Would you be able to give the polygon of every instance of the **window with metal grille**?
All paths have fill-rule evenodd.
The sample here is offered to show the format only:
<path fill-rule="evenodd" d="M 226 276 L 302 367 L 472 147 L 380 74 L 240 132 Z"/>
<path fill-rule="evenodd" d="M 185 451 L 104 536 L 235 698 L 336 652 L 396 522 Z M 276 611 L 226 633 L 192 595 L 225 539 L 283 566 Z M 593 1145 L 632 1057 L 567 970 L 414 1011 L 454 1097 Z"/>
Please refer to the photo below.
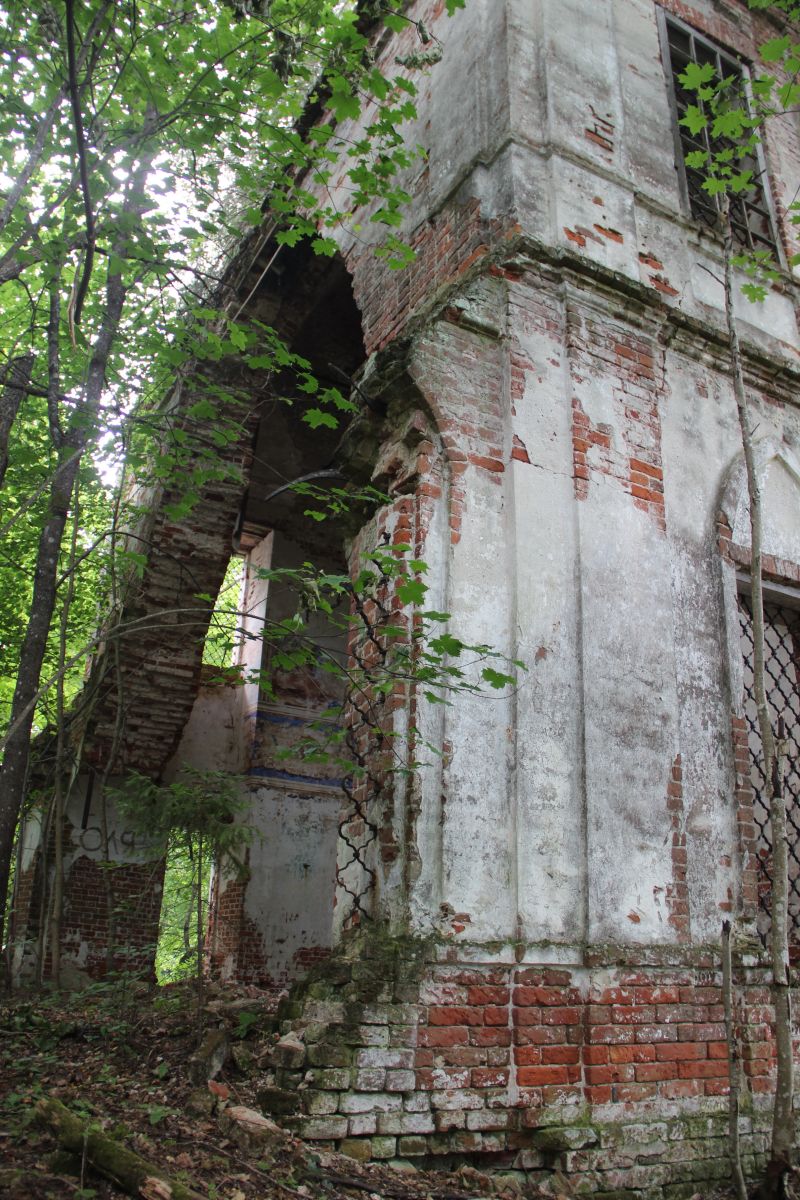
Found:
<path fill-rule="evenodd" d="M 695 151 L 704 151 L 712 155 L 734 146 L 729 140 L 712 138 L 709 127 L 693 134 L 680 122 L 690 105 L 698 104 L 697 95 L 682 88 L 679 78 L 689 63 L 712 64 L 718 79 L 733 77 L 746 89 L 748 74 L 744 64 L 685 24 L 659 10 L 665 72 L 668 79 L 673 111 L 676 158 L 686 208 L 694 218 L 711 228 L 718 229 L 720 201 L 703 188 L 704 172 L 685 165 L 686 156 Z M 735 241 L 746 250 L 767 251 L 780 262 L 780 253 L 764 160 L 759 146 L 738 162 L 738 169 L 752 171 L 753 186 L 745 192 L 730 198 L 731 224 Z"/>
<path fill-rule="evenodd" d="M 785 731 L 784 782 L 789 848 L 789 926 L 792 942 L 800 943 L 800 610 L 767 602 L 765 606 L 765 668 L 767 697 L 773 730 L 777 732 L 781 719 Z M 768 933 L 772 878 L 772 838 L 770 818 L 770 786 L 765 778 L 760 732 L 755 699 L 753 666 L 754 650 L 752 611 L 749 596 L 739 595 L 739 616 L 744 668 L 744 710 L 747 723 L 758 859 L 759 931 L 765 943 Z"/>

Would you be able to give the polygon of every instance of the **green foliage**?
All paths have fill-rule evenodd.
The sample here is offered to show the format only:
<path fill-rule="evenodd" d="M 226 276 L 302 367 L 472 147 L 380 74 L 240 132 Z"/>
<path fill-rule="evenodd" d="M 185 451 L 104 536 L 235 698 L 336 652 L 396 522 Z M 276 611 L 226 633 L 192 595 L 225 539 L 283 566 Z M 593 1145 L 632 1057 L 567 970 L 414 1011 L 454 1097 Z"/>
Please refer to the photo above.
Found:
<path fill-rule="evenodd" d="M 169 847 L 181 847 L 190 853 L 197 839 L 201 839 L 218 860 L 228 859 L 235 862 L 237 853 L 249 843 L 252 835 L 249 826 L 236 823 L 236 819 L 245 815 L 248 808 L 247 800 L 240 795 L 236 782 L 226 773 L 185 770 L 171 784 L 158 784 L 144 776 L 133 773 L 127 776 L 123 784 L 111 793 L 119 811 L 132 831 Z"/>
<path fill-rule="evenodd" d="M 221 772 L 185 771 L 170 784 L 160 785 L 142 775 L 130 774 L 120 788 L 111 792 L 115 805 L 130 829 L 164 846 L 166 868 L 159 941 L 156 953 L 156 972 L 161 983 L 197 975 L 202 964 L 203 934 L 207 921 L 208 876 L 212 865 L 218 870 L 240 873 L 243 869 L 242 857 L 252 839 L 252 828 L 243 822 L 249 811 L 248 801 L 239 788 L 237 780 Z"/>
<path fill-rule="evenodd" d="M 196 876 L 197 846 L 188 849 L 180 845 L 169 848 L 166 857 L 158 940 L 155 958 L 155 972 L 159 985 L 192 978 L 195 972 L 196 950 L 194 939 L 197 910 L 197 883 Z M 202 917 L 207 915 L 207 896 L 201 897 L 204 905 Z"/>
<path fill-rule="evenodd" d="M 213 614 L 206 638 L 203 655 L 203 663 L 222 668 L 231 667 L 240 621 L 240 610 L 244 571 L 244 559 L 236 557 L 231 557 L 221 588 L 214 604 Z"/>
<path fill-rule="evenodd" d="M 204 485 L 231 478 L 219 454 L 240 433 L 249 389 L 222 388 L 210 369 L 225 358 L 236 358 L 248 371 L 294 370 L 301 390 L 314 397 L 303 418 L 312 427 L 334 427 L 354 406 L 334 388 L 319 388 L 305 362 L 290 353 L 271 329 L 219 306 L 211 299 L 220 269 L 243 233 L 262 224 L 287 246 L 308 237 L 316 254 L 331 254 L 336 245 L 327 232 L 369 203 L 390 223 L 407 199 L 395 177 L 413 161 L 400 127 L 413 112 L 414 84 L 406 74 L 391 79 L 375 68 L 352 4 L 331 0 L 278 0 L 266 6 L 236 6 L 221 0 L 165 6 L 145 0 L 33 7 L 14 0 L 0 13 L 0 90 L 7 100 L 0 118 L 0 372 L 14 356 L 33 354 L 32 385 L 11 431 L 9 471 L 0 502 L 0 681 L 0 725 L 7 718 L 30 601 L 37 539 L 48 509 L 48 484 L 60 458 L 59 445 L 78 441 L 89 448 L 81 469 L 79 555 L 66 657 L 76 657 L 65 688 L 69 700 L 81 679 L 80 647 L 88 643 L 109 586 L 145 570 L 148 545 L 121 545 L 111 532 L 138 519 L 129 490 L 120 511 L 113 511 L 109 487 L 125 462 L 139 489 L 167 482 L 173 495 L 168 514 L 177 519 L 189 512 Z M 178 420 L 169 397 L 176 377 L 191 370 L 197 399 Z M 71 102 L 67 22 L 72 12 L 81 129 Z M 319 101 L 330 106 L 328 115 L 301 137 L 295 126 L 307 107 Z M 344 154 L 347 184 L 333 195 L 325 186 L 331 164 Z M 382 0 L 373 15 L 408 25 L 400 0 Z M 362 137 L 353 143 L 337 124 L 364 114 Z M 86 405 L 92 363 L 104 373 L 100 393 Z M 58 666 L 52 637 L 43 675 L 50 679 Z M 123 295 L 119 318 L 108 324 L 113 290 Z M 60 590 L 66 588 L 72 568 L 65 555 Z M 411 254 L 393 237 L 392 257 Z M 54 718 L 44 702 L 37 727 Z M 80 184 L 79 149 L 88 186 Z"/>
<path fill-rule="evenodd" d="M 696 151 L 686 156 L 686 166 L 705 172 L 704 189 L 714 197 L 745 194 L 754 186 L 753 154 L 762 141 L 768 121 L 797 107 L 800 102 L 800 40 L 795 29 L 767 40 L 757 48 L 759 60 L 769 70 L 755 70 L 747 88 L 742 78 L 719 77 L 711 63 L 689 63 L 680 78 L 682 87 L 697 96 L 697 103 L 689 106 L 680 123 L 695 135 L 706 129 L 711 137 L 711 151 Z M 748 277 L 741 290 L 753 302 L 765 299 L 771 284 L 781 278 L 778 266 L 767 252 L 759 250 L 737 256 L 735 263 Z M 769 10 L 793 23 L 800 19 L 800 7 L 795 0 L 747 0 L 752 10 Z M 800 224 L 800 202 L 795 198 L 789 206 L 790 220 Z M 800 254 L 790 258 L 789 267 L 800 266 Z"/>
<path fill-rule="evenodd" d="M 688 155 L 686 161 L 689 167 L 707 170 L 703 186 L 712 196 L 729 192 L 736 193 L 748 190 L 752 184 L 752 170 L 746 166 L 759 139 L 754 132 L 758 119 L 751 114 L 741 79 L 733 76 L 719 77 L 713 64 L 690 62 L 679 78 L 682 88 L 697 95 L 698 104 L 688 106 L 680 122 L 694 135 L 708 129 L 712 151 L 698 150 Z"/>
<path fill-rule="evenodd" d="M 148 1121 L 151 1126 L 156 1126 L 164 1122 L 167 1117 L 171 1115 L 173 1110 L 170 1107 L 159 1104 L 153 1104 L 148 1107 L 147 1112 Z"/>
<path fill-rule="evenodd" d="M 748 276 L 747 280 L 742 286 L 742 292 L 750 301 L 759 302 L 766 298 L 770 284 L 781 279 L 780 272 L 776 269 L 771 255 L 765 251 L 754 252 L 747 254 L 739 255 L 734 257 L 733 264 L 744 272 Z"/>
<path fill-rule="evenodd" d="M 239 1039 L 243 1039 L 247 1037 L 252 1027 L 258 1023 L 261 1018 L 259 1013 L 245 1011 L 241 1011 L 238 1015 L 237 1025 L 233 1032 L 233 1036 Z"/>
<path fill-rule="evenodd" d="M 47 497 L 42 493 L 29 508 L 23 510 L 42 483 L 42 473 L 54 465 L 52 450 L 47 443 L 46 421 L 42 424 L 41 401 L 28 397 L 11 432 L 9 468 L 0 497 L 0 526 L 10 526 L 0 538 L 0 729 L 6 724 L 10 710 L 19 652 L 31 606 L 36 554 L 35 534 L 44 518 Z M 87 460 L 79 473 L 77 559 L 73 564 L 68 546 L 62 550 L 59 567 L 59 596 L 63 596 L 71 577 L 75 576 L 75 593 L 71 606 L 66 651 L 68 659 L 74 657 L 91 639 L 96 626 L 98 609 L 107 591 L 109 561 L 113 550 L 107 535 L 113 501 L 93 464 Z M 78 659 L 66 673 L 65 695 L 68 702 L 84 683 L 85 663 Z M 58 648 L 55 633 L 50 639 L 42 671 L 47 679 L 58 669 Z M 45 695 L 39 708 L 38 729 L 55 722 L 56 714 L 52 694 Z"/>
<path fill-rule="evenodd" d="M 429 704 L 448 704 L 458 695 L 484 695 L 516 686 L 518 673 L 526 668 L 521 660 L 511 660 L 488 645 L 468 643 L 441 627 L 451 622 L 451 614 L 424 607 L 428 586 L 421 577 L 428 572 L 428 564 L 413 557 L 409 544 L 376 547 L 363 557 L 363 565 L 355 576 L 320 571 L 308 562 L 297 568 L 282 568 L 259 571 L 260 577 L 292 589 L 298 597 L 298 610 L 292 617 L 265 625 L 263 637 L 269 649 L 269 672 L 254 672 L 247 678 L 269 696 L 273 685 L 272 670 L 318 669 L 341 680 L 342 702 L 329 708 L 313 726 L 313 733 L 283 753 L 288 757 L 300 754 L 309 763 L 334 764 L 350 776 L 364 773 L 354 762 L 348 740 L 347 708 L 354 696 L 388 697 L 400 686 L 418 687 Z M 416 726 L 399 733 L 375 720 L 375 740 L 389 752 L 385 768 L 391 774 L 409 774 L 424 765 L 420 758 L 409 760 L 407 750 L 415 745 L 436 756 L 440 750 L 427 744 Z M 306 625 L 313 612 L 324 613 L 332 630 L 341 631 L 341 643 L 365 641 L 380 652 L 364 657 L 356 650 L 352 659 L 325 648 L 316 637 L 306 634 Z M 390 597 L 399 599 L 402 609 L 395 613 Z"/>

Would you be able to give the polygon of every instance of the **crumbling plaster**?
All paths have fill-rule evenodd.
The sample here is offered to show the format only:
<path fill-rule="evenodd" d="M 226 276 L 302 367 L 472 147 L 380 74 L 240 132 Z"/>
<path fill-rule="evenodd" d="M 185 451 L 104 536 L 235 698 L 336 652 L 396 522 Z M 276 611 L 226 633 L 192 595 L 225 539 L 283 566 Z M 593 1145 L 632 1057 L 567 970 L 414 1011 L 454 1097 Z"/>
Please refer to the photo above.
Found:
<path fill-rule="evenodd" d="M 500 944 L 561 942 L 569 957 L 587 942 L 673 943 L 713 937 L 739 886 L 728 740 L 731 667 L 722 651 L 726 601 L 714 538 L 721 483 L 741 442 L 727 376 L 718 244 L 682 214 L 655 6 L 647 0 L 594 4 L 472 3 L 450 21 L 433 24 L 447 51 L 420 91 L 418 120 L 430 161 L 408 175 L 414 196 L 404 227 L 412 238 L 476 195 L 482 221 L 499 221 L 493 277 L 480 262 L 411 307 L 405 375 L 446 437 L 445 476 L 457 461 L 463 502 L 457 537 L 446 538 L 452 491 L 440 496 L 426 540 L 431 596 L 458 616 L 458 635 L 525 660 L 530 669 L 511 698 L 461 699 L 453 710 L 424 716 L 448 750 L 442 763 L 422 772 L 415 802 L 417 876 L 387 874 L 377 909 L 394 921 L 405 913 L 420 933 L 449 924 L 458 940 Z M 739 316 L 761 389 L 769 384 L 769 363 L 793 370 L 796 324 L 790 288 L 756 307 L 739 298 Z M 381 235 L 366 224 L 355 243 L 345 226 L 337 233 L 361 303 L 375 309 L 374 262 L 364 257 L 362 239 Z M 733 4 L 731 21 L 712 4 L 698 4 L 693 15 L 711 36 L 726 34 L 752 47 L 759 33 Z M 574 407 L 590 432 L 581 494 L 576 496 Z M 647 501 L 630 502 L 638 483 L 624 474 L 639 454 L 656 481 Z M 781 168 L 797 162 L 797 133 L 786 124 L 774 138 Z M 767 407 L 783 438 L 795 438 L 795 411 L 774 405 Z M 799 554 L 788 523 L 781 558 Z M 387 61 L 413 36 L 410 30 L 382 52 Z M 512 237 L 518 256 L 503 263 L 503 238 Z M 471 439 L 499 466 L 487 470 Z M 636 404 L 649 405 L 647 418 L 629 415 Z M 631 357 L 642 377 L 625 376 Z M 430 20 L 429 5 L 409 10 Z"/>
<path fill-rule="evenodd" d="M 335 231 L 361 315 L 367 361 L 356 393 L 372 401 L 342 446 L 341 465 L 374 476 L 392 497 L 348 547 L 355 558 L 376 537 L 402 535 L 428 563 L 429 607 L 453 613 L 452 632 L 527 663 L 517 688 L 496 698 L 461 696 L 450 708 L 417 702 L 416 719 L 424 738 L 443 751 L 411 780 L 397 780 L 380 797 L 372 913 L 395 937 L 375 971 L 390 1007 L 352 1032 L 335 1000 L 321 1016 L 299 991 L 288 1011 L 296 1021 L 330 1022 L 330 1041 L 308 1047 L 309 1087 L 306 1135 L 332 1141 L 376 1134 L 408 1153 L 518 1149 L 536 1126 L 591 1115 L 593 1120 L 710 1118 L 726 1104 L 716 948 L 721 921 L 734 914 L 744 935 L 754 930 L 745 771 L 731 723 L 742 718 L 736 576 L 749 557 L 738 428 L 724 325 L 718 241 L 682 212 L 656 6 L 651 0 L 472 0 L 449 21 L 433 0 L 409 5 L 443 42 L 444 60 L 424 79 L 408 140 L 428 150 L 404 180 L 413 197 L 399 232 L 417 248 L 417 263 L 395 274 L 369 252 L 385 231 L 367 218 Z M 373 949 L 352 937 L 341 873 L 333 907 L 337 822 L 349 818 L 333 778 L 278 766 L 274 753 L 291 722 L 306 724 L 315 706 L 310 678 L 268 701 L 242 688 L 242 743 L 219 751 L 253 797 L 259 836 L 246 881 L 221 892 L 219 970 L 281 985 L 340 940 L 357 999 L 371 979 Z M 798 361 L 794 284 L 787 274 L 761 307 L 736 300 L 767 495 L 766 549 L 774 575 L 800 580 Z M 665 1148 L 653 1152 L 659 1164 L 628 1160 L 609 1133 L 601 1151 L 571 1154 L 566 1170 L 604 1172 L 607 1185 L 644 1188 L 695 1176 Z M 742 1003 L 747 1083 L 755 1111 L 770 1088 L 765 976 L 750 957 Z M 766 33 L 738 0 L 663 3 L 710 36 L 748 52 Z M 800 154 L 796 123 L 783 120 L 768 134 L 775 197 L 794 195 Z M 202 728 L 227 701 L 202 697 L 184 734 L 184 760 L 210 749 Z M 265 585 L 247 600 L 256 618 L 281 612 L 281 599 Z M 378 49 L 379 65 L 415 48 L 411 26 Z M 707 1146 L 711 1125 L 690 1144 L 697 1158 L 726 1152 Z M 382 1072 L 386 1090 L 370 1095 L 360 1069 Z M 265 529 L 251 561 L 277 562 Z M 408 704 L 393 715 L 396 731 L 411 737 Z M 346 162 L 330 184 L 346 207 Z M 258 665 L 260 648 L 251 642 L 247 664 Z"/>

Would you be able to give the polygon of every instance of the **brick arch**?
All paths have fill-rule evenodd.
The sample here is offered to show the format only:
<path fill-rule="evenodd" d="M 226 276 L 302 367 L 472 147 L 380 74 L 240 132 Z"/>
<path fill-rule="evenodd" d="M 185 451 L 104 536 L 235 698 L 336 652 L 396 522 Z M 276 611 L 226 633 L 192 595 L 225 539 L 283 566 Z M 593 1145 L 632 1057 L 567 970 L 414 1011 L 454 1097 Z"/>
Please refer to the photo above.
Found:
<path fill-rule="evenodd" d="M 228 401 L 235 396 L 236 437 L 220 452 L 229 472 L 203 486 L 190 513 L 179 509 L 180 484 L 157 483 L 138 498 L 144 517 L 132 534 L 137 552 L 147 549 L 147 562 L 122 591 L 122 610 L 105 616 L 106 627 L 130 630 L 97 651 L 88 680 L 70 719 L 75 754 L 84 764 L 75 792 L 77 812 L 68 814 L 67 843 L 99 823 L 100 790 L 93 782 L 114 754 L 114 776 L 134 770 L 157 780 L 168 767 L 190 722 L 202 681 L 202 653 L 212 608 L 232 552 L 234 532 L 248 519 L 259 521 L 261 513 L 247 510 L 255 495 L 265 496 L 287 477 L 280 469 L 277 479 L 259 479 L 259 431 L 270 439 L 277 429 L 273 417 L 289 384 L 272 370 L 246 370 L 232 357 L 214 364 L 202 363 L 174 386 L 163 402 L 173 424 L 198 438 L 201 467 L 209 419 L 193 412 L 202 386 L 210 381 Z M 290 348 L 311 360 L 313 368 L 336 366 L 328 381 L 344 387 L 365 358 L 361 319 L 343 257 L 323 260 L 306 247 L 285 250 L 273 261 L 274 243 L 253 248 L 257 239 L 246 239 L 230 264 L 213 302 L 239 320 L 257 319 L 274 328 Z M 86 947 L 84 964 L 65 943 L 64 962 L 98 975 L 105 969 L 108 923 L 104 924 L 102 872 L 79 852 L 66 880 L 65 890 L 74 944 Z M 121 849 L 110 856 L 126 868 L 114 872 L 146 915 L 132 933 L 130 946 L 147 961 L 157 937 L 161 860 L 128 864 Z M 21 938 L 36 945 L 35 916 L 23 894 L 16 927 Z M 341 433 L 334 438 L 317 438 L 320 465 L 328 464 Z M 47 754 L 43 766 L 32 781 L 34 786 L 50 785 Z M 122 836 L 124 827 L 115 828 L 112 811 L 111 831 Z M 306 352 L 312 342 L 317 358 Z"/>

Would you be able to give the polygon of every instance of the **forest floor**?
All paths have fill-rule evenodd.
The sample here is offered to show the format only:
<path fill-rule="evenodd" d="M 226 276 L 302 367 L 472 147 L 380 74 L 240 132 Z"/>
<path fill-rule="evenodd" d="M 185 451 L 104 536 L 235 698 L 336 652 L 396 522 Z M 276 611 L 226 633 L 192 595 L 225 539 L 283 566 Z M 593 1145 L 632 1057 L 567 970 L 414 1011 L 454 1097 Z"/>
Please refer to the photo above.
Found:
<path fill-rule="evenodd" d="M 12 1200 L 48 1200 L 70 1195 L 71 1200 L 115 1200 L 131 1194 L 93 1169 L 90 1152 L 72 1155 L 60 1150 L 53 1128 L 42 1123 L 42 1108 L 51 1099 L 57 1100 L 82 1121 L 147 1160 L 159 1171 L 207 1200 L 392 1200 L 539 1200 L 545 1194 L 521 1173 L 488 1176 L 467 1166 L 451 1171 L 427 1171 L 358 1162 L 308 1145 L 281 1128 L 259 1143 L 224 1118 L 237 1104 L 258 1110 L 255 1094 L 265 1075 L 258 1062 L 268 1053 L 274 1037 L 259 1029 L 259 1012 L 269 1015 L 270 999 L 252 989 L 211 989 L 205 997 L 204 1026 L 227 1025 L 232 1055 L 210 1085 L 191 1080 L 191 1059 L 198 1046 L 197 1002 L 191 984 L 175 984 L 153 990 L 100 984 L 77 994 L 30 995 L 0 1002 L 0 1195 Z M 172 1194 L 153 1181 L 139 1195 L 165 1200 Z"/>
<path fill-rule="evenodd" d="M 190 1195 L 215 1200 L 461 1200 L 536 1200 L 544 1193 L 521 1173 L 484 1175 L 470 1167 L 439 1173 L 360 1162 L 313 1148 L 283 1130 L 266 1130 L 266 1138 L 252 1138 L 229 1118 L 236 1106 L 257 1109 L 256 1096 L 272 1039 L 259 1015 L 269 1012 L 268 998 L 252 989 L 212 989 L 205 997 L 203 1020 L 207 1028 L 226 1025 L 232 1054 L 213 1080 L 199 1086 L 189 1063 L 198 1045 L 197 1001 L 190 983 L 153 989 L 105 984 L 78 993 L 30 994 L 0 1001 L 0 1195 L 13 1200 L 48 1200 L 54 1196 L 83 1200 L 116 1200 L 132 1194 L 154 1200 L 168 1200 L 174 1194 L 155 1178 L 128 1192 L 93 1169 L 91 1147 L 84 1136 L 84 1152 L 70 1155 L 61 1150 L 54 1128 L 42 1122 L 45 1107 L 58 1100 L 89 1129 L 99 1132 L 147 1160 L 157 1172 L 183 1184 Z"/>

